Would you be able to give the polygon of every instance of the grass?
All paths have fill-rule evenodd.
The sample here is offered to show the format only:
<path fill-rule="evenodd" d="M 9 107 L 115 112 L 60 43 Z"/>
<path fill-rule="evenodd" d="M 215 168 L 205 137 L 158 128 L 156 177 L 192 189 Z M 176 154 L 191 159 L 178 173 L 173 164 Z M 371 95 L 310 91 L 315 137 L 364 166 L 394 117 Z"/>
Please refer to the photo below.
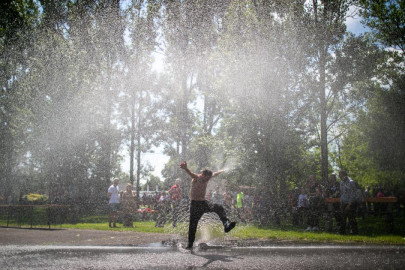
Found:
<path fill-rule="evenodd" d="M 324 232 L 309 232 L 284 230 L 277 228 L 271 228 L 265 229 L 252 226 L 248 226 L 238 232 L 234 235 L 241 239 L 259 239 L 281 241 L 290 241 L 304 243 L 324 243 L 357 244 L 386 244 L 405 245 L 405 237 L 398 235 L 377 235 L 373 236 L 359 235 L 342 235 Z"/>
<path fill-rule="evenodd" d="M 270 225 L 266 227 L 262 227 L 251 225 L 244 225 L 240 224 L 228 235 L 243 240 L 262 240 L 279 242 L 280 241 L 289 241 L 301 243 L 329 243 L 352 244 L 380 244 L 405 245 L 405 217 L 395 217 L 395 232 L 391 234 L 386 233 L 386 224 L 384 218 L 371 216 L 368 216 L 364 219 L 358 218 L 359 235 L 341 235 L 333 233 L 323 232 L 304 232 L 305 227 L 294 227 L 288 220 L 283 221 L 282 225 Z M 108 228 L 107 215 L 91 216 L 81 218 L 78 223 L 72 224 L 65 223 L 61 225 L 62 228 L 77 229 L 86 229 L 112 231 L 129 231 L 149 233 L 173 233 L 169 223 L 163 228 L 155 228 L 155 221 L 138 221 L 134 222 L 134 228 L 124 228 L 122 224 L 118 224 L 119 228 Z M 178 228 L 175 233 L 180 233 L 185 238 L 188 228 L 188 224 L 179 224 Z M 217 229 L 213 230 L 215 237 L 223 237 L 226 235 L 221 231 L 220 224 Z M 43 222 L 35 222 L 33 227 L 47 227 Z M 0 226 L 5 226 L 6 224 L 4 217 L 0 219 Z M 25 222 L 22 227 L 29 227 L 31 223 Z M 37 217 L 41 216 L 44 217 L 44 213 L 38 213 Z M 15 222 L 11 222 L 9 226 L 16 226 Z M 321 221 L 321 228 L 324 226 Z"/>
<path fill-rule="evenodd" d="M 129 231 L 149 233 L 165 233 L 165 229 L 161 227 L 155 227 L 155 222 L 151 221 L 145 221 L 143 222 L 134 222 L 134 228 L 130 228 L 124 227 L 120 224 L 117 224 L 118 228 L 109 228 L 108 224 L 107 222 L 103 223 L 87 223 L 67 224 L 63 224 L 63 228 L 78 229 L 104 230 L 105 231 Z"/>
<path fill-rule="evenodd" d="M 280 226 L 273 225 L 266 227 L 260 227 L 252 225 L 247 225 L 237 226 L 235 230 L 229 236 L 245 240 L 262 240 L 279 242 L 280 241 L 289 241 L 301 243 L 328 243 L 351 244 L 380 244 L 405 245 L 405 218 L 401 217 L 397 217 L 395 223 L 396 233 L 392 234 L 385 233 L 386 225 L 383 219 L 374 217 L 369 217 L 364 220 L 358 218 L 358 223 L 360 231 L 360 235 L 341 235 L 333 233 L 323 232 L 305 232 L 303 228 L 294 227 L 290 224 L 284 224 Z M 119 224 L 119 228 L 109 228 L 107 223 L 88 223 L 64 224 L 62 228 L 89 229 L 119 231 L 132 231 L 150 233 L 170 233 L 170 224 L 167 224 L 165 228 L 156 228 L 153 221 L 138 222 L 134 222 L 134 228 L 126 228 Z M 183 237 L 187 232 L 187 224 L 181 224 L 182 232 Z M 225 234 L 216 229 L 215 237 L 223 237 Z"/>

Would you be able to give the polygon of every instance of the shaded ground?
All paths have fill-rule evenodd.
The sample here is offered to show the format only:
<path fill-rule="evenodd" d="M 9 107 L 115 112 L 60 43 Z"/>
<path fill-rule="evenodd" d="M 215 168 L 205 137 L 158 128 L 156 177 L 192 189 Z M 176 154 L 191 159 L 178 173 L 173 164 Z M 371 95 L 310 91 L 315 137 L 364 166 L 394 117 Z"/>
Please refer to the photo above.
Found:
<path fill-rule="evenodd" d="M 167 270 L 228 269 L 248 270 L 255 269 L 340 269 L 345 270 L 358 269 L 404 269 L 405 259 L 405 248 L 401 247 L 375 246 L 362 247 L 356 246 L 282 246 L 240 248 L 242 247 L 201 250 L 197 248 L 192 253 L 180 252 L 176 247 L 132 246 L 62 246 L 46 245 L 42 246 L 18 245 L 0 246 L 0 261 L 1 269 L 31 269 L 46 270 L 61 269 L 111 270 L 132 269 L 163 269 Z"/>
<path fill-rule="evenodd" d="M 30 229 L 8 228 L 0 228 L 0 245 L 59 245 L 82 246 L 86 245 L 99 246 L 137 246 L 152 243 L 165 241 L 171 239 L 171 234 L 159 234 L 135 232 L 109 231 L 90 230 L 70 229 L 54 229 L 50 230 L 46 229 Z"/>

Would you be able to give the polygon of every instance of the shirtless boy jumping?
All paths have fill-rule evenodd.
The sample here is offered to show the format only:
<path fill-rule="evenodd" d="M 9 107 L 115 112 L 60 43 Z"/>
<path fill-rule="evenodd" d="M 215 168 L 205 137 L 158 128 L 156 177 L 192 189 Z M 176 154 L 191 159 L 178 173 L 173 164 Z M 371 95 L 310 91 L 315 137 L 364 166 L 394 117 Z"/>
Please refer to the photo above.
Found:
<path fill-rule="evenodd" d="M 213 204 L 205 200 L 206 189 L 208 182 L 211 178 L 216 176 L 224 172 L 224 170 L 219 171 L 214 173 L 207 169 L 203 170 L 201 174 L 196 174 L 190 171 L 187 167 L 186 160 L 180 164 L 180 168 L 184 169 L 192 178 L 191 183 L 189 196 L 191 201 L 190 210 L 190 220 L 189 227 L 188 244 L 187 249 L 192 249 L 195 238 L 198 223 L 200 219 L 204 213 L 215 212 L 219 217 L 222 222 L 224 227 L 224 231 L 227 233 L 235 227 L 236 222 L 230 222 L 227 217 L 224 209 L 221 205 L 217 204 Z"/>

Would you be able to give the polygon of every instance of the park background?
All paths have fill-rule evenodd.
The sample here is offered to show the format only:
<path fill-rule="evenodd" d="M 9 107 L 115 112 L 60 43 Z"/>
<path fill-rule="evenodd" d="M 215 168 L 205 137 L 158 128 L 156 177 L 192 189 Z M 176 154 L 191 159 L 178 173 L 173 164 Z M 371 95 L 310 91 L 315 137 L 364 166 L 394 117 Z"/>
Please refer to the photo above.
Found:
<path fill-rule="evenodd" d="M 38 1 L 23 0 L 1 2 L 1 86 L 0 173 L 1 199 L 4 204 L 27 203 L 28 194 L 46 194 L 47 202 L 74 205 L 78 215 L 96 214 L 105 211 L 107 189 L 112 178 L 119 178 L 122 183 L 133 183 L 137 193 L 149 186 L 167 190 L 179 176 L 186 196 L 189 179 L 177 166 L 186 159 L 191 170 L 198 171 L 205 167 L 229 169 L 222 182 L 224 189 L 235 190 L 242 185 L 262 190 L 275 200 L 284 201 L 291 190 L 304 185 L 310 174 L 315 174 L 319 182 L 325 183 L 330 173 L 343 169 L 363 188 L 368 185 L 403 200 L 405 178 L 404 15 L 404 1 L 163 1 Z M 157 173 L 154 166 L 164 167 Z"/>

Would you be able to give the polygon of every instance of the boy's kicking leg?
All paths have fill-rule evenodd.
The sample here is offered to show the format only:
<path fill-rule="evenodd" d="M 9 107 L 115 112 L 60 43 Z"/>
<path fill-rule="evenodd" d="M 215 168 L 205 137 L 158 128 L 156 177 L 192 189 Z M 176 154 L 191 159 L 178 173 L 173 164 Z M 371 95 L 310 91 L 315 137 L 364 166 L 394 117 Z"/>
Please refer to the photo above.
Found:
<path fill-rule="evenodd" d="M 234 228 L 236 224 L 236 222 L 232 222 L 227 218 L 225 210 L 221 205 L 217 204 L 213 204 L 209 203 L 208 205 L 209 209 L 209 212 L 213 212 L 217 214 L 222 222 L 224 227 L 224 231 L 227 233 L 228 232 Z"/>

